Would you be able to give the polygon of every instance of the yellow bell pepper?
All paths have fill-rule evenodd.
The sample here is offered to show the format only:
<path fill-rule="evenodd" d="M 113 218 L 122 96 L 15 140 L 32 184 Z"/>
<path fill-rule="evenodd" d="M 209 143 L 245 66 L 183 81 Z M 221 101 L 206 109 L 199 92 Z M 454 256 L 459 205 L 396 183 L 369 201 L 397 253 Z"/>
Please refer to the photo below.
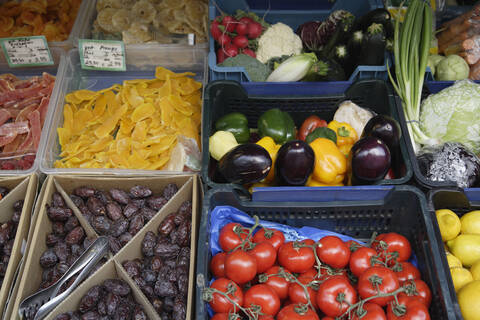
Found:
<path fill-rule="evenodd" d="M 312 178 L 320 183 L 329 185 L 333 184 L 337 184 L 343 181 L 347 168 L 347 163 L 346 158 L 332 140 L 324 138 L 319 138 L 310 143 L 315 155 L 315 165 Z"/>
<path fill-rule="evenodd" d="M 316 180 L 311 176 L 310 176 L 306 184 L 306 186 L 311 187 L 315 187 L 332 186 L 344 186 L 343 181 L 343 176 L 341 180 L 341 181 L 337 183 L 329 184 L 322 183 Z M 339 177 L 341 177 L 340 175 Z"/>
<path fill-rule="evenodd" d="M 274 138 L 268 137 L 270 136 L 265 136 L 256 143 L 257 144 L 261 146 L 265 149 L 266 149 L 270 156 L 272 160 L 272 165 L 270 170 L 266 178 L 260 182 L 267 183 L 273 182 L 274 178 L 274 173 L 275 169 L 274 167 L 277 154 L 278 150 L 280 149 L 281 145 L 277 145 L 273 139 Z"/>
<path fill-rule="evenodd" d="M 354 128 L 347 123 L 343 122 L 339 122 L 335 120 L 333 120 L 326 126 L 335 132 L 337 136 L 337 146 L 342 153 L 347 157 L 350 151 L 350 150 L 354 144 L 358 139 L 358 136 Z"/>

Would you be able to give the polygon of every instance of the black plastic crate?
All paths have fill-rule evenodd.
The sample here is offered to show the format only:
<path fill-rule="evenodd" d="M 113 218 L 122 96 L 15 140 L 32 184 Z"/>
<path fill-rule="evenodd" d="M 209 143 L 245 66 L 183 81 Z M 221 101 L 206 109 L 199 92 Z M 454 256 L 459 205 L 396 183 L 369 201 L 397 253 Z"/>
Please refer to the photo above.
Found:
<path fill-rule="evenodd" d="M 332 201 L 316 202 L 253 202 L 242 197 L 243 192 L 240 193 L 228 188 L 209 190 L 204 199 L 198 246 L 197 259 L 196 320 L 208 319 L 206 305 L 202 298 L 202 291 L 209 283 L 211 276 L 209 269 L 209 262 L 211 258 L 209 247 L 210 212 L 217 206 L 228 205 L 235 207 L 251 215 L 257 215 L 261 219 L 284 224 L 294 227 L 310 226 L 347 235 L 366 242 L 375 231 L 379 233 L 390 232 L 397 232 L 407 237 L 418 260 L 418 267 L 421 272 L 423 280 L 428 284 L 432 291 L 432 303 L 430 309 L 431 319 L 439 320 L 448 319 L 456 319 L 445 273 L 446 263 L 445 259 L 440 259 L 441 236 L 435 230 L 425 197 L 418 189 L 410 186 L 391 186 L 380 192 L 376 190 L 362 190 L 366 200 L 348 201 L 350 194 L 355 194 L 359 190 L 353 187 L 346 187 L 344 195 L 340 197 L 332 190 L 325 189 L 325 200 L 330 193 Z"/>
<path fill-rule="evenodd" d="M 367 107 L 379 114 L 386 114 L 400 121 L 394 100 L 393 93 L 384 80 L 363 80 L 355 83 L 345 90 L 338 91 L 324 86 L 310 86 L 306 88 L 293 84 L 286 88 L 283 84 L 272 84 L 260 86 L 243 86 L 237 82 L 224 80 L 211 82 L 205 89 L 202 125 L 202 179 L 209 187 L 236 186 L 227 183 L 215 174 L 216 162 L 209 156 L 209 138 L 214 132 L 215 121 L 224 115 L 233 112 L 240 112 L 246 115 L 250 128 L 256 128 L 258 119 L 262 113 L 272 108 L 277 108 L 290 113 L 298 129 L 307 117 L 314 114 L 328 121 L 332 120 L 335 113 L 340 103 L 346 100 L 350 100 L 363 107 Z M 402 137 L 399 148 L 392 151 L 392 167 L 397 178 L 389 180 L 381 180 L 376 184 L 385 185 L 395 185 L 404 184 L 409 181 L 412 176 L 412 171 L 405 142 Z"/>
<path fill-rule="evenodd" d="M 460 217 L 472 210 L 480 210 L 480 190 L 475 188 L 465 189 L 463 190 L 459 188 L 444 188 L 432 190 L 428 194 L 428 203 L 432 213 L 434 230 L 437 235 L 441 240 L 441 236 L 437 221 L 435 217 L 435 210 L 442 209 L 450 209 L 456 213 Z M 446 274 L 448 293 L 452 302 L 456 317 L 451 319 L 463 319 L 459 306 L 456 294 L 448 266 L 445 251 L 442 249 L 440 254 L 441 262 Z M 440 248 L 444 248 L 441 245 Z"/>

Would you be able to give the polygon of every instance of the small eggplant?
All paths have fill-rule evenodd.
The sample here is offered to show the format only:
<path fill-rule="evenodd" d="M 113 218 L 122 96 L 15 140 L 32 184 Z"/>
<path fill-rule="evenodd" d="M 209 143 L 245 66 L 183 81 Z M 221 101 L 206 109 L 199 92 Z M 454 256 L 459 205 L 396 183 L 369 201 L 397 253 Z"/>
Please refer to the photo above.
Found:
<path fill-rule="evenodd" d="M 313 170 L 315 161 L 315 157 L 313 149 L 305 142 L 300 140 L 294 140 L 284 144 L 278 151 L 275 163 L 275 176 L 278 185 L 300 186 L 304 186 Z"/>
<path fill-rule="evenodd" d="M 259 145 L 251 143 L 238 145 L 223 156 L 218 163 L 218 169 L 221 174 L 228 182 L 242 184 L 247 184 L 257 182 L 263 180 L 268 174 L 272 166 L 272 160 L 268 152 L 264 148 Z"/>
<path fill-rule="evenodd" d="M 385 115 L 376 115 L 368 121 L 363 130 L 362 137 L 371 136 L 377 137 L 387 144 L 390 150 L 392 150 L 397 147 L 402 135 L 401 129 L 399 123 L 393 118 L 389 116 Z"/>
<path fill-rule="evenodd" d="M 351 150 L 351 179 L 352 185 L 365 184 L 370 184 L 375 182 L 384 178 L 390 167 L 391 163 L 391 155 L 388 146 L 380 139 L 370 136 L 372 137 L 364 137 L 355 143 Z"/>

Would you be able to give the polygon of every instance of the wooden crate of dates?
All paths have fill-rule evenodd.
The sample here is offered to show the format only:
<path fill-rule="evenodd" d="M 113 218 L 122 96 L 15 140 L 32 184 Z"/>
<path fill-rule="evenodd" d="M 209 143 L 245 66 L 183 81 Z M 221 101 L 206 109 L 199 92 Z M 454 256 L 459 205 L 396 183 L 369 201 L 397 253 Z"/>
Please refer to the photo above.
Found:
<path fill-rule="evenodd" d="M 148 178 L 108 176 L 49 176 L 45 182 L 45 191 L 40 203 L 36 225 L 32 238 L 32 245 L 27 257 L 23 274 L 30 276 L 21 278 L 14 305 L 10 312 L 10 319 L 18 318 L 18 307 L 22 300 L 40 289 L 54 283 L 96 237 L 102 235 L 109 237 L 110 258 L 115 257 L 141 236 L 142 232 L 171 210 L 174 205 L 188 193 L 190 203 L 193 203 L 193 190 L 197 188 L 197 175 L 180 175 L 158 176 Z M 105 260 L 97 266 L 104 265 Z"/>
<path fill-rule="evenodd" d="M 37 176 L 33 174 L 28 176 L 0 178 L 0 316 L 4 313 L 8 300 L 13 283 L 14 285 L 16 271 L 22 258 L 24 245 L 27 241 L 30 225 L 31 211 L 35 200 L 38 184 Z"/>

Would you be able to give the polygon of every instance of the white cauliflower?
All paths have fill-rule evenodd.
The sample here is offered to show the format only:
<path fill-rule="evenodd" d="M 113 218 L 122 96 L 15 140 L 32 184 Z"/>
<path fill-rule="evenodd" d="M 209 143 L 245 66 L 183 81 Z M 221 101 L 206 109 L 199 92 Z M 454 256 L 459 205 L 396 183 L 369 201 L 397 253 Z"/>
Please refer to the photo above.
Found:
<path fill-rule="evenodd" d="M 270 58 L 277 57 L 284 55 L 293 55 L 300 54 L 302 50 L 302 42 L 299 36 L 295 34 L 293 30 L 288 25 L 281 23 L 276 23 L 269 27 L 258 40 L 258 48 L 256 52 L 256 58 L 263 63 L 266 63 Z"/>

